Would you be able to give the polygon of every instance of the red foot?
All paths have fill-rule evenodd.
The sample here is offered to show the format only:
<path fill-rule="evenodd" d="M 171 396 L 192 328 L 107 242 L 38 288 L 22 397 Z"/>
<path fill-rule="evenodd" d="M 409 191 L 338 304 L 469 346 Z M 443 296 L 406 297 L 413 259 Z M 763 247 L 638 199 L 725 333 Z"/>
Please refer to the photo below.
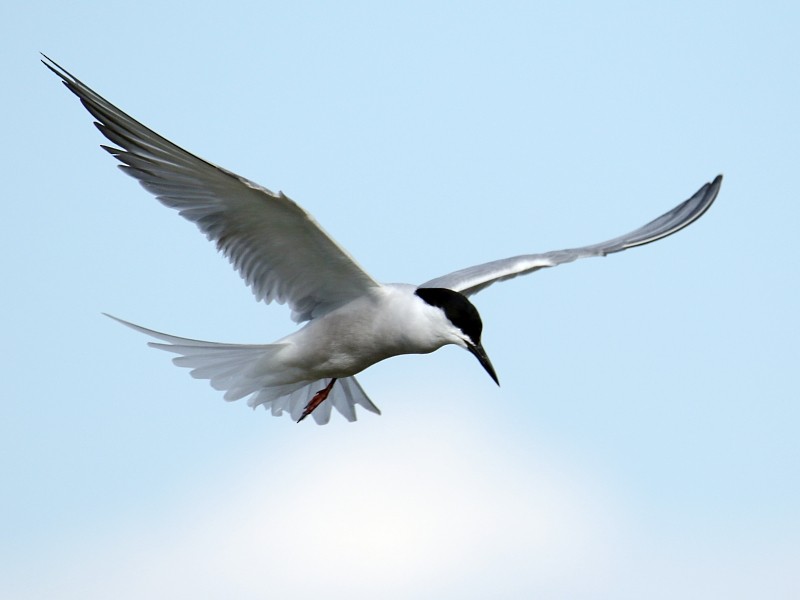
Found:
<path fill-rule="evenodd" d="M 332 378 L 328 385 L 323 389 L 317 392 L 305 407 L 301 417 L 296 421 L 299 423 L 309 415 L 328 397 L 337 378 Z"/>

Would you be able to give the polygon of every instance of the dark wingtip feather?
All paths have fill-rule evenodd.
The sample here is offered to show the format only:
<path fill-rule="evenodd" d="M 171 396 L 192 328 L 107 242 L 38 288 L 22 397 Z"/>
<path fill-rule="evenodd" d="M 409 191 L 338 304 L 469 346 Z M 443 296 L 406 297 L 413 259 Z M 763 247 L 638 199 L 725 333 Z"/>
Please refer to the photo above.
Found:
<path fill-rule="evenodd" d="M 40 53 L 43 58 L 41 61 L 47 68 L 59 77 L 66 83 L 70 79 L 74 80 L 75 78 L 57 63 L 53 60 L 43 53 Z"/>

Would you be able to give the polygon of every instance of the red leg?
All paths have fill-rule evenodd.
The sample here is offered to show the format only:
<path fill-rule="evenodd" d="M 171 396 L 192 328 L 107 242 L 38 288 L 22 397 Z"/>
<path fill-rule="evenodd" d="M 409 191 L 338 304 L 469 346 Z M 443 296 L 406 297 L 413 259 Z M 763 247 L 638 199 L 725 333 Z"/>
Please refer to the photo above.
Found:
<path fill-rule="evenodd" d="M 298 419 L 298 423 L 304 419 L 309 415 L 328 397 L 337 378 L 332 378 L 328 385 L 323 389 L 317 392 L 304 409 L 302 416 Z"/>

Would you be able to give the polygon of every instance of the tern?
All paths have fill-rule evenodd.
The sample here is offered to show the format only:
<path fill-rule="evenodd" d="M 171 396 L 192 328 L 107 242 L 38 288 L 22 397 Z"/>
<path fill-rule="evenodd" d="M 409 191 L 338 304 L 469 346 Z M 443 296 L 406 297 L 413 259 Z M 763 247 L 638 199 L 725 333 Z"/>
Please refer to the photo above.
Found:
<path fill-rule="evenodd" d="M 583 258 L 603 256 L 660 240 L 692 224 L 710 208 L 720 189 L 722 175 L 703 185 L 692 197 L 637 230 L 604 242 L 577 248 L 511 257 L 461 269 L 418 285 L 378 283 L 294 201 L 190 153 L 141 124 L 44 55 L 43 64 L 58 76 L 95 119 L 95 125 L 114 146 L 101 146 L 120 162 L 119 168 L 136 179 L 162 203 L 196 225 L 231 263 L 254 293 L 257 301 L 287 303 L 294 321 L 306 325 L 272 344 L 259 345 L 219 343 L 176 337 L 110 317 L 157 340 L 148 345 L 179 355 L 172 360 L 177 366 L 190 368 L 192 377 L 206 379 L 231 402 L 247 397 L 249 407 L 263 406 L 277 416 L 287 412 L 298 423 L 311 414 L 318 424 L 328 423 L 333 407 L 351 422 L 356 419 L 355 404 L 380 415 L 354 376 L 377 362 L 396 355 L 430 353 L 450 343 L 471 352 L 498 386 L 498 377 L 481 342 L 482 320 L 468 297 L 498 282 Z"/>

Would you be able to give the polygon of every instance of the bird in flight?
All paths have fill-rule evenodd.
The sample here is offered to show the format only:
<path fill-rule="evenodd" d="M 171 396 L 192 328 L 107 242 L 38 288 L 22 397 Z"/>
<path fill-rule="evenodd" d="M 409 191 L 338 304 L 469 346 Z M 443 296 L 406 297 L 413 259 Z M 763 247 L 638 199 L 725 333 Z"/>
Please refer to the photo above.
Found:
<path fill-rule="evenodd" d="M 248 406 L 264 406 L 277 416 L 287 412 L 298 422 L 311 415 L 318 424 L 328 423 L 333 407 L 351 422 L 356 419 L 355 406 L 380 414 L 354 376 L 380 360 L 403 354 L 427 354 L 451 343 L 470 352 L 499 386 L 498 378 L 481 342 L 482 320 L 468 297 L 497 282 L 587 257 L 603 256 L 668 237 L 700 218 L 715 201 L 723 176 L 703 185 L 692 197 L 642 227 L 614 239 L 584 247 L 511 257 L 468 267 L 417 285 L 378 283 L 320 227 L 313 217 L 291 199 L 191 154 L 129 116 L 44 55 L 44 65 L 58 76 L 95 119 L 95 125 L 113 145 L 101 146 L 119 161 L 121 169 L 135 178 L 164 205 L 174 209 L 200 229 L 230 261 L 260 301 L 289 304 L 293 320 L 305 326 L 272 344 L 259 345 L 219 343 L 176 337 L 110 317 L 157 340 L 148 345 L 179 355 L 172 360 L 178 366 L 190 368 L 192 377 L 208 380 L 229 402 L 248 397 Z"/>

